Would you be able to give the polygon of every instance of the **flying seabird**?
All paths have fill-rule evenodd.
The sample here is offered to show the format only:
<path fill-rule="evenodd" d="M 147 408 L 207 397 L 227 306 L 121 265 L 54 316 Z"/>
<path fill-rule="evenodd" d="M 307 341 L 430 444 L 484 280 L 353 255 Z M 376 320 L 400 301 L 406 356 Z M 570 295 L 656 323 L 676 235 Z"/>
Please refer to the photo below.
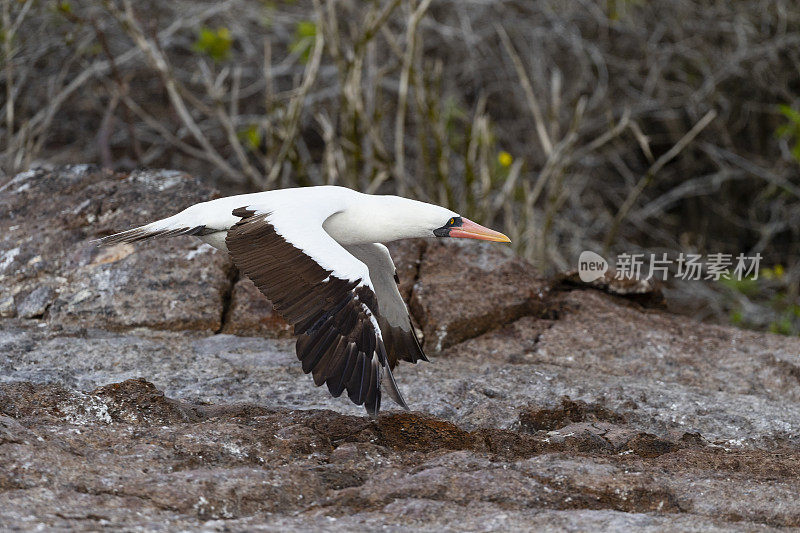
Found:
<path fill-rule="evenodd" d="M 101 246 L 131 243 L 151 238 L 193 235 L 216 248 L 227 252 L 239 270 L 251 279 L 297 334 L 296 352 L 305 373 L 311 372 L 317 387 L 325 383 L 335 398 L 346 390 L 351 401 L 364 407 L 372 417 L 380 410 L 382 377 L 387 377 L 387 391 L 396 404 L 409 409 L 391 374 L 399 359 L 413 363 L 428 360 L 420 346 L 407 309 L 398 289 L 396 270 L 387 248 L 382 243 L 408 238 L 433 237 L 457 237 L 509 243 L 509 237 L 480 225 L 446 208 L 396 196 L 370 195 L 334 185 L 277 190 L 222 198 L 190 206 L 176 215 L 100 239 Z"/>

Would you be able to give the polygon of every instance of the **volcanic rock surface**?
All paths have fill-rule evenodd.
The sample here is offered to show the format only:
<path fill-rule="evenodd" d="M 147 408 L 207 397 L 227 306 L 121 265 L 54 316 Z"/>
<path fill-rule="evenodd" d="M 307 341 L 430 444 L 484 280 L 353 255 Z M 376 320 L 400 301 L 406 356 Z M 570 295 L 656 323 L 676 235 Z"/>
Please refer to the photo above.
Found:
<path fill-rule="evenodd" d="M 698 323 L 589 286 L 541 279 L 532 267 L 499 245 L 415 240 L 391 245 L 402 286 L 432 362 L 400 366 L 394 374 L 413 411 L 399 411 L 386 398 L 381 416 L 373 421 L 344 398 L 333 399 L 301 372 L 287 327 L 225 255 L 190 237 L 98 249 L 91 240 L 158 218 L 214 196 L 215 192 L 187 175 L 166 171 L 140 171 L 125 176 L 77 166 L 22 173 L 0 190 L 0 529 L 263 530 L 638 530 L 753 531 L 800 525 L 800 340 Z"/>

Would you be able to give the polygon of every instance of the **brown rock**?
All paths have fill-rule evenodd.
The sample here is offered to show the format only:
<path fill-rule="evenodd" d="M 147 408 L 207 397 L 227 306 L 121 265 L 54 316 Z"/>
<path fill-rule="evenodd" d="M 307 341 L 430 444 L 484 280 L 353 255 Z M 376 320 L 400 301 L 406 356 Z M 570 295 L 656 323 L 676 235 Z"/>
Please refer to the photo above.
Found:
<path fill-rule="evenodd" d="M 90 394 L 105 403 L 105 409 L 109 416 L 111 421 L 133 423 L 138 425 L 165 424 L 177 422 L 195 422 L 200 420 L 204 417 L 198 411 L 175 400 L 166 398 L 163 392 L 158 390 L 154 385 L 140 378 L 97 388 Z"/>
<path fill-rule="evenodd" d="M 680 446 L 673 442 L 667 440 L 661 439 L 654 435 L 647 433 L 640 433 L 626 443 L 626 446 L 636 454 L 642 457 L 657 457 L 677 450 Z"/>
<path fill-rule="evenodd" d="M 90 528 L 100 522 L 107 526 L 182 529 L 208 528 L 210 522 L 233 529 L 248 529 L 267 524 L 277 528 L 315 528 L 329 522 L 344 531 L 375 518 L 379 524 L 408 529 L 424 524 L 486 525 L 501 515 L 516 529 L 553 523 L 553 510 L 580 524 L 595 524 L 598 512 L 617 529 L 636 528 L 644 518 L 662 517 L 658 530 L 679 524 L 686 526 L 799 526 L 800 510 L 795 494 L 800 488 L 800 453 L 792 447 L 770 451 L 681 446 L 679 442 L 640 432 L 617 445 L 606 436 L 618 429 L 606 422 L 580 422 L 549 432 L 528 433 L 493 429 L 466 430 L 441 419 L 409 413 L 381 416 L 377 421 L 325 411 L 266 410 L 253 406 L 207 406 L 171 400 L 145 380 L 137 379 L 106 386 L 89 393 L 30 383 L 0 384 L 0 519 L 3 523 L 30 526 L 37 522 L 53 528 Z"/>
<path fill-rule="evenodd" d="M 553 408 L 529 408 L 521 412 L 519 416 L 519 424 L 522 429 L 532 431 L 545 430 L 549 431 L 559 429 L 573 423 L 589 421 L 624 422 L 624 416 L 615 413 L 604 407 L 597 404 L 588 404 L 582 401 L 574 401 L 567 397 L 562 397 L 560 406 Z"/>
<path fill-rule="evenodd" d="M 379 442 L 386 446 L 401 450 L 424 450 L 449 449 L 453 450 L 474 448 L 476 444 L 474 436 L 450 423 L 430 417 L 425 417 L 410 413 L 397 413 L 379 419 L 378 424 Z"/>
<path fill-rule="evenodd" d="M 523 316 L 546 314 L 545 300 L 549 285 L 539 278 L 530 264 L 510 254 L 502 246 L 472 242 L 452 242 L 430 241 L 425 250 L 411 299 L 411 310 L 423 327 L 426 351 L 436 352 L 511 322 Z"/>
<path fill-rule="evenodd" d="M 396 272 L 399 280 L 399 290 L 405 301 L 408 302 L 411 296 L 414 286 L 417 281 L 424 256 L 426 250 L 431 241 L 427 239 L 409 239 L 392 242 L 386 245 L 390 253 L 396 268 Z"/>
<path fill-rule="evenodd" d="M 578 271 L 572 270 L 557 276 L 554 282 L 554 289 L 564 288 L 568 290 L 575 287 L 596 289 L 613 295 L 622 297 L 630 301 L 635 302 L 645 307 L 666 309 L 666 302 L 662 290 L 663 284 L 655 279 L 637 279 L 626 277 L 617 277 L 616 270 L 609 270 L 596 280 L 589 282 L 585 282 L 580 279 Z"/>
<path fill-rule="evenodd" d="M 235 283 L 231 296 L 229 309 L 226 315 L 222 332 L 239 335 L 264 336 L 279 338 L 292 337 L 292 327 L 283 320 L 274 310 L 272 305 L 253 283 L 249 278 L 242 278 Z"/>

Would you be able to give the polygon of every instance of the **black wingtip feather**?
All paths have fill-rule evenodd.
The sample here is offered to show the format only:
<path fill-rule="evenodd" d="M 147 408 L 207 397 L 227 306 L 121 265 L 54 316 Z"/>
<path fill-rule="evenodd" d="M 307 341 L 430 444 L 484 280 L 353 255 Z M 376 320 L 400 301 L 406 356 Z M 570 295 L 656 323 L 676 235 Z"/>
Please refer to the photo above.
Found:
<path fill-rule="evenodd" d="M 365 396 L 365 401 L 364 406 L 368 414 L 372 417 L 376 417 L 380 409 L 381 393 L 380 387 L 381 375 L 381 367 L 376 363 L 374 359 L 370 359 L 369 369 L 368 373 L 369 379 Z"/>
<path fill-rule="evenodd" d="M 347 385 L 348 395 L 351 401 L 357 405 L 362 405 L 364 402 L 364 381 L 369 379 L 367 372 L 367 360 L 365 354 L 359 350 L 354 370 Z"/>
<path fill-rule="evenodd" d="M 331 394 L 335 397 L 339 397 L 345 389 L 346 385 L 351 377 L 357 361 L 357 349 L 355 343 L 349 342 L 343 357 L 345 363 L 337 368 L 338 374 L 334 374 L 329 377 L 326 383 Z"/>

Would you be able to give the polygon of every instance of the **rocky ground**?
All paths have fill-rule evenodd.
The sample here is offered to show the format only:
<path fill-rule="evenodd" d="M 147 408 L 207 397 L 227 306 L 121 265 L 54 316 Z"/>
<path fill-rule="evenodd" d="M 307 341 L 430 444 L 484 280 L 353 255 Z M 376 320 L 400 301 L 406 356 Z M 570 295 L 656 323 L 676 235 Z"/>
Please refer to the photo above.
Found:
<path fill-rule="evenodd" d="M 433 362 L 400 366 L 395 375 L 413 411 L 395 410 L 388 398 L 377 421 L 365 417 L 362 410 L 315 387 L 297 364 L 288 330 L 248 281 L 241 280 L 226 256 L 189 237 L 98 250 L 91 240 L 170 213 L 215 194 L 183 173 L 143 171 L 119 176 L 81 166 L 21 174 L 0 191 L 0 529 L 98 529 L 104 526 L 138 530 L 409 530 L 763 530 L 800 525 L 800 340 L 697 323 L 658 309 L 658 298 L 560 280 L 541 280 L 533 269 L 498 245 L 409 242 L 393 246 L 403 290 Z"/>

